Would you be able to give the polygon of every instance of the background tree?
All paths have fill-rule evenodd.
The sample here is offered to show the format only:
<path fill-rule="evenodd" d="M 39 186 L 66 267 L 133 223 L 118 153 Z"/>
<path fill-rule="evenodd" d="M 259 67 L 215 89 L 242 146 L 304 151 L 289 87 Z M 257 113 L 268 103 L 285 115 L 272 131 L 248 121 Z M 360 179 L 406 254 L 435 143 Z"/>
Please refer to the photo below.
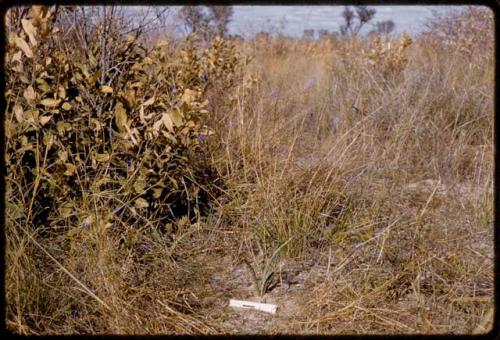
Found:
<path fill-rule="evenodd" d="M 395 27 L 395 23 L 391 20 L 385 20 L 387 21 L 382 21 L 374 23 L 374 29 L 369 33 L 387 35 L 394 31 Z"/>
<path fill-rule="evenodd" d="M 198 32 L 207 30 L 210 21 L 210 17 L 203 11 L 203 7 L 199 6 L 183 6 L 179 12 L 178 16 L 184 23 L 190 33 Z"/>
<path fill-rule="evenodd" d="M 179 13 L 180 20 L 183 21 L 189 33 L 195 32 L 199 34 L 204 40 L 208 41 L 212 39 L 217 35 L 222 37 L 226 37 L 228 32 L 228 25 L 233 14 L 233 10 L 232 6 L 183 6 Z"/>
<path fill-rule="evenodd" d="M 258 32 L 255 36 L 255 39 L 258 40 L 268 40 L 272 37 L 271 36 L 269 32 L 260 31 L 262 32 Z"/>
<path fill-rule="evenodd" d="M 315 33 L 314 29 L 304 29 L 303 34 L 303 38 L 307 40 L 313 40 L 314 38 L 314 33 Z"/>
<path fill-rule="evenodd" d="M 354 36 L 357 35 L 364 25 L 372 20 L 377 10 L 369 8 L 366 6 L 355 6 L 355 12 L 346 6 L 342 12 L 342 16 L 344 20 L 344 24 L 340 28 L 340 33 L 345 36 L 346 35 Z"/>
<path fill-rule="evenodd" d="M 326 29 L 319 29 L 318 31 L 318 35 L 320 39 L 324 37 L 326 37 L 331 33 Z"/>
<path fill-rule="evenodd" d="M 350 31 L 353 24 L 354 17 L 354 13 L 347 5 L 342 13 L 342 16 L 344 20 L 344 24 L 340 26 L 340 33 L 343 35 L 347 35 L 349 31 Z"/>
<path fill-rule="evenodd" d="M 219 35 L 219 36 L 223 37 L 227 36 L 228 30 L 228 25 L 234 12 L 232 6 L 210 6 L 209 8 L 212 24 L 214 26 L 215 34 Z"/>

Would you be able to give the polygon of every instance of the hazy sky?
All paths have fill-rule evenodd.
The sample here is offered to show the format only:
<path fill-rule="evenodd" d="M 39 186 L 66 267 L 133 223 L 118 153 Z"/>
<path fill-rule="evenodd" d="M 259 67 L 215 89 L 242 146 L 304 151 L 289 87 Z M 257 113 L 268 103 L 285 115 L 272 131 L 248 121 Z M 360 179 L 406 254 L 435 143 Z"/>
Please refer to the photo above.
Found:
<path fill-rule="evenodd" d="M 293 6 L 252 6 L 233 6 L 234 12 L 229 27 L 229 33 L 250 37 L 261 31 L 270 32 L 278 30 L 288 36 L 301 37 L 305 29 L 314 29 L 316 37 L 319 29 L 325 29 L 331 32 L 339 31 L 339 27 L 343 22 L 341 14 L 345 6 L 307 6 L 303 5 Z M 395 24 L 395 34 L 406 32 L 411 35 L 420 32 L 425 28 L 424 24 L 432 15 L 433 11 L 442 12 L 460 10 L 464 6 L 369 6 L 377 11 L 371 23 L 366 25 L 362 32 L 368 32 L 374 27 L 371 25 L 379 21 L 392 20 Z M 172 28 L 179 33 L 186 31 L 179 28 L 176 13 L 182 6 L 169 6 L 168 17 Z M 149 6 L 130 6 L 127 10 L 143 12 Z"/>
<path fill-rule="evenodd" d="M 234 11 L 233 20 L 230 25 L 230 32 L 245 35 L 251 34 L 263 30 L 268 30 L 283 23 L 284 27 L 283 31 L 286 35 L 299 36 L 303 34 L 304 29 L 327 29 L 331 31 L 338 31 L 339 26 L 342 22 L 341 14 L 344 8 L 343 6 L 234 6 Z M 395 31 L 400 32 L 416 33 L 422 30 L 423 24 L 432 13 L 432 9 L 442 11 L 461 7 L 459 6 L 369 6 L 377 10 L 373 22 L 392 19 L 396 24 Z"/>

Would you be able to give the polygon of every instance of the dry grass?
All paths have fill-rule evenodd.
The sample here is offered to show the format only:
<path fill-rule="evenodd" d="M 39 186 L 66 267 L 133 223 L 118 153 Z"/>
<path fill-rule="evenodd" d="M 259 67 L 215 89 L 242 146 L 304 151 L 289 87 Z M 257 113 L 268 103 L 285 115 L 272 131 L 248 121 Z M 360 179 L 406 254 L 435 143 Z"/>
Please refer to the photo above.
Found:
<path fill-rule="evenodd" d="M 492 132 L 493 102 L 492 91 L 493 63 L 481 69 L 463 55 L 431 47 L 423 41 L 418 41 L 408 49 L 408 64 L 400 78 L 387 85 L 377 81 L 376 74 L 365 62 L 356 42 L 338 42 L 338 46 L 315 51 L 311 46 L 289 51 L 279 58 L 271 58 L 269 50 L 256 48 L 257 57 L 253 64 L 262 80 L 255 95 L 242 104 L 227 132 L 225 167 L 229 169 L 235 199 L 227 207 L 232 215 L 248 217 L 236 219 L 244 230 L 252 230 L 255 242 L 272 248 L 295 236 L 287 255 L 308 259 L 315 257 L 328 273 L 307 293 L 303 307 L 296 317 L 304 317 L 303 331 L 329 333 L 471 333 L 492 307 L 493 285 L 493 236 L 492 223 L 493 155 Z M 436 58 L 446 52 L 449 58 Z"/>
<path fill-rule="evenodd" d="M 373 44 L 363 40 L 309 42 L 280 39 L 248 43 L 238 47 L 245 53 L 255 56 L 246 73 L 259 79 L 249 88 L 242 85 L 233 110 L 215 111 L 216 119 L 209 122 L 219 135 L 209 145 L 209 158 L 222 180 L 225 197 L 215 204 L 212 212 L 191 226 L 181 220 L 173 238 L 154 229 L 155 221 L 144 221 L 144 225 L 125 225 L 116 233 L 106 209 L 112 199 L 102 192 L 90 193 L 80 211 L 80 223 L 91 216 L 89 227 L 75 226 L 57 238 L 41 238 L 14 222 L 6 224 L 6 268 L 7 328 L 21 334 L 67 334 L 78 333 L 155 334 L 159 333 L 214 334 L 233 332 L 332 334 L 413 333 L 483 333 L 491 328 L 493 301 L 493 54 L 472 55 L 447 47 L 430 37 L 416 39 L 404 52 L 408 62 L 401 71 L 389 78 L 383 78 L 380 65 L 371 66 L 367 53 Z M 255 298 L 249 273 L 237 268 L 245 257 L 255 268 L 262 268 L 277 248 L 290 239 L 272 265 L 277 278 L 280 271 L 299 265 L 299 283 L 286 291 L 283 284 L 263 295 L 262 300 L 278 303 L 279 309 L 276 317 L 240 314 L 227 308 L 227 298 Z"/>

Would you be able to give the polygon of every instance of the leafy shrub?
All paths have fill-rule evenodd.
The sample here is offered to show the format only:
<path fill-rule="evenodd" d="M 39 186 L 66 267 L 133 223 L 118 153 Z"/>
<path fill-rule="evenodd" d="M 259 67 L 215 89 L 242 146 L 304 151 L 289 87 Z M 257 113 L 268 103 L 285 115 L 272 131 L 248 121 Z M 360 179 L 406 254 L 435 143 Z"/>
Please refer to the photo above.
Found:
<path fill-rule="evenodd" d="M 392 79 L 398 76 L 405 68 L 408 62 L 406 55 L 407 48 L 412 44 L 411 38 L 405 33 L 398 44 L 393 43 L 390 38 L 386 38 L 385 42 L 382 42 L 380 36 L 375 37 L 373 42 L 374 46 L 367 54 L 368 58 L 368 61 L 378 75 L 382 76 L 382 80 Z"/>
<path fill-rule="evenodd" d="M 475 56 L 481 58 L 486 58 L 493 53 L 494 31 L 494 27 L 493 12 L 489 8 L 482 6 L 465 6 L 464 10 L 459 11 L 443 13 L 436 12 L 427 24 L 427 30 L 423 35 L 428 38 L 436 40 L 440 42 L 451 51 L 463 53 L 468 58 Z"/>
<path fill-rule="evenodd" d="M 110 31 L 103 37 L 104 24 L 97 24 L 97 33 L 88 37 L 86 52 L 65 48 L 64 39 L 68 39 L 54 13 L 49 7 L 35 7 L 30 8 L 29 17 L 10 16 L 9 46 L 6 57 L 6 135 L 7 199 L 10 207 L 26 213 L 16 216 L 35 226 L 46 225 L 58 217 L 74 217 L 75 207 L 87 193 L 112 193 L 113 208 L 123 217 L 173 219 L 185 214 L 200 213 L 196 203 L 207 201 L 211 193 L 209 186 L 214 177 L 203 157 L 203 141 L 215 133 L 203 123 L 209 118 L 207 94 L 212 87 L 228 91 L 234 86 L 242 59 L 226 41 L 218 37 L 208 49 L 200 52 L 194 36 L 188 37 L 179 52 L 173 55 L 167 54 L 163 48 L 168 42 L 160 42 L 150 51 L 142 45 L 137 36 L 125 35 L 118 31 Z M 114 49 L 113 60 L 101 61 L 110 56 L 106 48 L 112 45 Z"/>

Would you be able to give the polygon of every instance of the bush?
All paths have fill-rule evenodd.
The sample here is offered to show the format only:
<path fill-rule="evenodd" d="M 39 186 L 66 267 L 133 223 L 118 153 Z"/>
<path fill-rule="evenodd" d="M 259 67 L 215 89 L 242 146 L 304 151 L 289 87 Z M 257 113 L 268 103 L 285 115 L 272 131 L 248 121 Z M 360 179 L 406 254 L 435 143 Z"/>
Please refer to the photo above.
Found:
<path fill-rule="evenodd" d="M 427 30 L 423 35 L 431 39 L 437 40 L 441 42 L 451 51 L 458 51 L 469 58 L 473 56 L 483 58 L 483 62 L 488 61 L 488 56 L 492 54 L 494 46 L 494 23 L 492 10 L 483 6 L 466 6 L 463 11 L 440 14 L 436 12 L 427 24 Z"/>
<path fill-rule="evenodd" d="M 36 227 L 46 226 L 57 218 L 75 218 L 75 210 L 87 194 L 113 193 L 109 208 L 123 218 L 171 220 L 184 215 L 199 216 L 200 210 L 214 192 L 210 184 L 214 176 L 203 156 L 204 140 L 215 133 L 204 124 L 210 114 L 206 109 L 209 89 L 229 91 L 234 85 L 242 59 L 226 41 L 218 37 L 207 50 L 201 50 L 194 35 L 187 38 L 179 52 L 168 54 L 164 48 L 169 42 L 159 42 L 151 51 L 145 48 L 137 35 L 126 35 L 101 21 L 95 24 L 95 34 L 88 35 L 86 51 L 66 48 L 65 39 L 71 37 L 50 8 L 34 6 L 25 17 L 10 15 L 9 47 L 6 54 L 7 86 L 6 135 L 7 199 L 10 208 L 20 212 L 17 217 Z"/>

